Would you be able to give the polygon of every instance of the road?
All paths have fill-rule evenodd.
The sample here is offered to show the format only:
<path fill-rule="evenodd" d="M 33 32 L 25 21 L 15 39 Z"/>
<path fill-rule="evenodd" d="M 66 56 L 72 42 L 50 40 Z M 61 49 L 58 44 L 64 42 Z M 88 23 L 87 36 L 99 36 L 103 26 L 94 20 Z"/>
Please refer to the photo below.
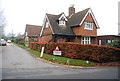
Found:
<path fill-rule="evenodd" d="M 64 66 L 51 63 L 38 58 L 38 57 L 32 55 L 27 51 L 13 44 L 9 44 L 6 46 L 2 46 L 2 53 L 1 52 L 0 54 L 2 54 L 2 77 L 4 79 L 118 79 L 118 67 L 114 67 L 90 68 L 79 68 Z"/>

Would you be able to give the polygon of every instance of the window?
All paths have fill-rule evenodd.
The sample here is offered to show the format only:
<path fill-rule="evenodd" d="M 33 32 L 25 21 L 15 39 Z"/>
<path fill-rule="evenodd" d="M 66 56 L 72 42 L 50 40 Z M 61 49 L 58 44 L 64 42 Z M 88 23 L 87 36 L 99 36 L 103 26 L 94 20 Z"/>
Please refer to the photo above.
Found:
<path fill-rule="evenodd" d="M 101 45 L 101 40 L 99 40 L 99 45 Z"/>
<path fill-rule="evenodd" d="M 108 43 L 111 43 L 111 40 L 108 40 Z"/>
<path fill-rule="evenodd" d="M 85 25 L 84 29 L 91 30 L 93 30 L 93 23 L 91 22 L 85 22 L 84 21 Z"/>
<path fill-rule="evenodd" d="M 82 37 L 82 44 L 91 44 L 90 41 L 90 37 Z"/>
<path fill-rule="evenodd" d="M 49 26 L 49 22 L 46 22 L 46 28 L 50 27 Z"/>
<path fill-rule="evenodd" d="M 26 36 L 28 36 L 28 32 L 26 32 Z"/>
<path fill-rule="evenodd" d="M 59 25 L 61 26 L 65 26 L 66 22 L 63 20 L 59 20 Z"/>

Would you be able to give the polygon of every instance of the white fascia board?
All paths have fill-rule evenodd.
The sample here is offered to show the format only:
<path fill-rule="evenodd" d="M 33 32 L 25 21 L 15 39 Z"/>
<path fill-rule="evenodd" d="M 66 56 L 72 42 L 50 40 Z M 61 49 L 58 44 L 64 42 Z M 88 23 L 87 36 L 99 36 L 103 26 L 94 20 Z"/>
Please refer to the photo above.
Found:
<path fill-rule="evenodd" d="M 99 27 L 99 26 L 93 13 L 91 7 L 88 12 L 89 13 L 91 13 L 93 19 L 98 29 Z"/>
<path fill-rule="evenodd" d="M 94 21 L 98 29 L 99 27 L 99 25 L 98 24 L 92 11 L 91 8 L 90 8 L 82 20 L 82 22 L 78 25 L 82 25 L 83 22 L 89 13 L 91 14 Z"/>
<path fill-rule="evenodd" d="M 42 27 L 40 34 L 41 37 L 43 32 L 43 31 L 46 19 L 46 16 L 48 15 L 45 15 Z"/>
<path fill-rule="evenodd" d="M 44 29 L 44 28 L 46 20 L 46 17 L 48 21 L 53 34 L 54 34 L 53 30 L 50 23 L 48 18 L 46 14 L 43 22 L 43 24 L 40 34 L 41 37 Z"/>
<path fill-rule="evenodd" d="M 60 16 L 59 20 L 61 20 L 62 17 L 64 17 L 66 22 L 67 21 L 68 21 L 64 13 Z"/>
<path fill-rule="evenodd" d="M 52 31 L 52 34 L 54 34 L 52 27 L 48 18 L 49 17 L 47 17 L 50 27 Z"/>

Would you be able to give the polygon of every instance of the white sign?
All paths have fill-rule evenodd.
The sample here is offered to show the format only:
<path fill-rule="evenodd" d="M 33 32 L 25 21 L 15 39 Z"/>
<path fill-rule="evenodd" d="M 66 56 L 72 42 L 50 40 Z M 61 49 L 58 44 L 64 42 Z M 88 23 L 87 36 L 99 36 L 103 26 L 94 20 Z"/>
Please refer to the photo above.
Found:
<path fill-rule="evenodd" d="M 61 51 L 53 51 L 53 55 L 61 55 Z"/>
<path fill-rule="evenodd" d="M 43 57 L 44 48 L 43 46 L 41 52 L 40 57 Z"/>
<path fill-rule="evenodd" d="M 53 55 L 61 55 L 61 50 L 60 52 L 58 45 L 54 51 L 53 50 Z"/>

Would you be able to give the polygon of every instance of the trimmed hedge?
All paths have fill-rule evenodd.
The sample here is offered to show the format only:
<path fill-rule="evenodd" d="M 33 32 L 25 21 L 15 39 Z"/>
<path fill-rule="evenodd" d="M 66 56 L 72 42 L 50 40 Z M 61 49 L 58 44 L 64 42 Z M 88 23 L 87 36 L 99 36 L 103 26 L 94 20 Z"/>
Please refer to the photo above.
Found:
<path fill-rule="evenodd" d="M 86 44 L 73 43 L 67 42 L 63 42 L 57 43 L 53 42 L 49 43 L 43 43 L 31 42 L 30 44 L 30 48 L 34 50 L 41 51 L 41 49 L 44 45 L 45 48 L 44 53 L 49 54 L 53 55 L 51 54 L 53 54 L 53 50 L 58 46 L 59 48 L 62 52 L 62 56 L 65 57 L 76 59 L 87 60 L 97 62 L 103 62 L 101 63 L 105 62 L 120 61 L 120 49 L 118 48 L 111 47 L 107 46 L 98 45 L 88 44 L 90 45 Z"/>

